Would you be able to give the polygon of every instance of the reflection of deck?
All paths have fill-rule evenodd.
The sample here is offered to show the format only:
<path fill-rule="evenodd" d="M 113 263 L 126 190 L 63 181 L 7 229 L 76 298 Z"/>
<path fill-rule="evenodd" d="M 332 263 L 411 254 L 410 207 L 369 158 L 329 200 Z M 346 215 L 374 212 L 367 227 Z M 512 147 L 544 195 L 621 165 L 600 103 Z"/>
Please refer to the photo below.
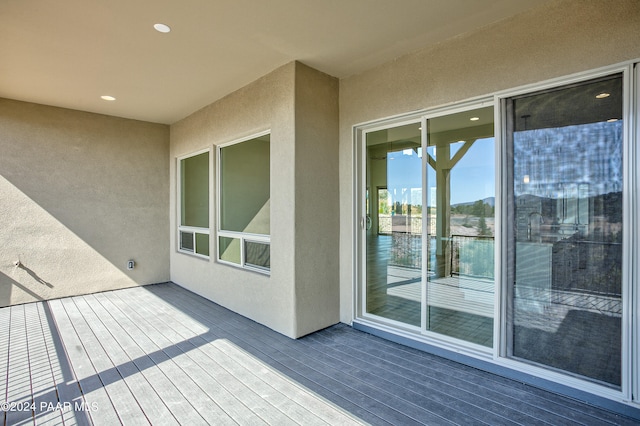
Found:
<path fill-rule="evenodd" d="M 494 311 L 493 305 L 494 301 L 494 285 L 493 281 L 480 279 L 460 277 L 445 277 L 430 280 L 428 284 L 427 299 L 428 305 L 485 317 L 492 318 Z M 388 295 L 410 300 L 420 303 L 422 299 L 421 294 L 421 284 L 419 280 L 408 280 L 397 282 L 392 281 L 395 277 L 402 276 L 401 272 L 391 271 L 401 269 L 396 267 L 389 267 L 389 284 L 387 290 Z"/>

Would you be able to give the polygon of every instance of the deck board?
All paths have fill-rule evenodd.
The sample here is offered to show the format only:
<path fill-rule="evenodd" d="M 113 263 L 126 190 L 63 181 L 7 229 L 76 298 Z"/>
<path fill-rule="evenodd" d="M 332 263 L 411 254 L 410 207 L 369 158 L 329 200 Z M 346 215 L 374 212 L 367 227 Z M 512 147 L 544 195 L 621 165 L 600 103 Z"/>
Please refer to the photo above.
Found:
<path fill-rule="evenodd" d="M 11 313 L 9 335 L 8 378 L 7 381 L 7 401 L 12 403 L 13 407 L 6 414 L 6 424 L 10 425 L 22 423 L 26 423 L 28 419 L 32 418 L 32 410 L 23 409 L 26 403 L 27 407 L 32 403 L 31 392 L 30 370 L 28 352 L 28 343 L 26 329 L 25 305 L 11 307 Z"/>
<path fill-rule="evenodd" d="M 221 385 L 218 381 L 173 343 L 180 341 L 181 337 L 169 327 L 161 327 L 161 323 L 157 318 L 166 312 L 165 307 L 155 301 L 148 301 L 144 304 L 140 304 L 135 311 L 129 312 L 132 317 L 140 320 L 147 319 L 143 322 L 139 322 L 160 347 L 163 355 L 177 365 L 179 372 L 174 369 L 170 371 L 173 383 L 180 386 L 181 391 L 205 419 L 210 420 L 216 424 L 233 423 L 260 423 L 260 419 L 245 406 L 231 393 Z M 119 298 L 116 302 L 119 306 L 124 308 L 127 306 L 123 298 Z M 175 312 L 172 321 L 179 319 L 181 313 Z M 142 296 L 146 294 L 142 292 L 131 292 Z M 144 299 L 140 297 L 140 302 Z"/>
<path fill-rule="evenodd" d="M 26 331 L 28 338 L 29 369 L 30 375 L 32 401 L 34 405 L 32 412 L 36 424 L 62 424 L 62 411 L 58 410 L 40 410 L 41 407 L 55 406 L 59 401 L 56 393 L 53 391 L 56 387 L 52 366 L 48 354 L 38 308 L 36 304 L 23 305 L 25 310 Z"/>
<path fill-rule="evenodd" d="M 445 413 L 438 415 L 433 415 L 417 406 L 397 397 L 378 386 L 373 386 L 357 377 L 346 369 L 337 369 L 329 363 L 324 363 L 315 359 L 315 354 L 311 351 L 307 351 L 303 345 L 298 342 L 295 346 L 296 350 L 289 350 L 291 341 L 282 335 L 274 335 L 264 339 L 264 333 L 256 323 L 247 320 L 243 321 L 239 318 L 239 323 L 235 324 L 233 322 L 225 324 L 225 330 L 233 329 L 237 335 L 246 335 L 252 339 L 246 343 L 255 345 L 262 343 L 261 349 L 265 351 L 273 351 L 272 356 L 281 362 L 289 363 L 299 369 L 305 368 L 307 377 L 318 383 L 332 383 L 332 375 L 325 373 L 339 370 L 344 382 L 335 388 L 343 392 L 343 396 L 355 403 L 365 400 L 367 405 L 363 407 L 381 418 L 394 424 L 408 424 L 426 421 L 430 424 L 451 424 L 446 418 L 442 417 Z M 193 316 L 200 314 L 193 308 L 200 302 L 195 299 L 180 303 L 177 297 L 172 302 L 183 309 L 189 309 Z M 210 321 L 212 327 L 217 326 L 215 322 L 201 315 L 201 321 Z M 363 394 L 369 398 L 362 398 Z M 286 358 L 282 355 L 286 353 Z"/>
<path fill-rule="evenodd" d="M 169 418 L 174 418 L 178 423 L 195 425 L 200 424 L 206 424 L 207 422 L 167 376 L 160 364 L 169 358 L 165 356 L 160 358 L 149 355 L 159 349 L 149 338 L 146 334 L 140 331 L 136 324 L 115 305 L 107 294 L 102 293 L 87 298 L 93 309 L 109 329 L 115 339 L 148 382 L 153 390 L 153 404 Z M 180 380 L 183 374 L 174 374 L 175 380 Z M 221 420 L 218 418 L 210 420 Z"/>
<path fill-rule="evenodd" d="M 294 385 L 272 370 L 260 364 L 257 360 L 211 328 L 208 333 L 208 339 L 198 336 L 191 341 L 190 345 L 197 345 L 198 341 L 203 344 L 194 351 L 194 357 L 203 366 L 210 368 L 216 368 L 214 362 L 218 364 L 231 375 L 238 378 L 248 386 L 246 392 L 258 395 L 260 399 L 266 400 L 290 419 L 276 420 L 278 424 L 296 419 L 305 418 L 305 424 L 335 424 L 344 420 L 344 416 L 337 410 L 327 410 L 326 405 L 321 405 L 303 388 Z"/>
<path fill-rule="evenodd" d="M 91 329 L 102 346 L 106 355 L 130 391 L 142 412 L 151 424 L 163 424 L 167 425 L 178 424 L 173 415 L 148 381 L 144 373 L 147 369 L 140 369 L 141 363 L 136 362 L 136 358 L 130 357 L 127 352 L 130 341 L 125 339 L 126 333 L 115 322 L 109 321 L 110 316 L 91 295 L 83 298 L 75 300 L 77 308 L 82 312 L 86 321 L 91 324 Z M 135 422 L 143 421 L 139 414 Z M 121 339 L 115 339 L 116 334 Z"/>
<path fill-rule="evenodd" d="M 63 304 L 82 342 L 83 349 L 87 354 L 118 415 L 123 423 L 142 424 L 148 423 L 148 420 L 134 395 L 106 351 L 102 342 L 107 336 L 102 334 L 102 330 L 97 323 L 89 324 L 85 316 L 90 314 L 79 309 L 84 306 L 82 297 L 72 299 L 63 299 Z"/>
<path fill-rule="evenodd" d="M 85 350 L 82 342 L 74 327 L 73 318 L 68 315 L 62 299 L 48 302 L 56 322 L 60 337 L 65 347 L 65 352 L 77 383 L 82 392 L 85 403 L 89 406 L 96 406 L 98 410 L 87 412 L 92 423 L 98 425 L 120 424 L 120 419 L 92 363 L 89 355 Z"/>
<path fill-rule="evenodd" d="M 363 333 L 341 324 L 294 341 L 173 284 L 160 284 L 0 309 L 0 401 L 18 402 L 33 401 L 35 406 L 59 403 L 95 404 L 96 410 L 40 410 L 0 413 L 0 424 L 96 425 L 131 424 L 234 425 L 238 424 L 319 425 L 376 424 L 552 425 L 599 424 L 629 425 L 638 423 L 613 413 Z"/>
<path fill-rule="evenodd" d="M 85 407 L 86 402 L 72 372 L 64 346 L 59 334 L 48 304 L 38 303 L 37 305 L 45 353 L 41 354 L 47 358 L 51 371 L 52 379 L 55 387 L 47 390 L 48 394 L 56 394 L 52 401 L 57 403 L 67 402 L 72 405 L 73 409 L 60 410 L 61 416 L 65 425 L 75 425 L 82 426 L 91 425 L 90 416 L 81 408 Z M 36 423 L 38 423 L 38 416 L 44 411 L 49 411 L 49 407 L 37 406 Z"/>
<path fill-rule="evenodd" d="M 9 346 L 10 341 L 9 337 L 10 329 L 10 318 L 11 308 L 0 309 L 0 403 L 4 403 L 7 402 L 6 398 L 7 394 L 8 380 L 8 375 L 9 371 L 8 368 Z M 0 411 L 0 424 L 5 424 L 6 411 Z"/>

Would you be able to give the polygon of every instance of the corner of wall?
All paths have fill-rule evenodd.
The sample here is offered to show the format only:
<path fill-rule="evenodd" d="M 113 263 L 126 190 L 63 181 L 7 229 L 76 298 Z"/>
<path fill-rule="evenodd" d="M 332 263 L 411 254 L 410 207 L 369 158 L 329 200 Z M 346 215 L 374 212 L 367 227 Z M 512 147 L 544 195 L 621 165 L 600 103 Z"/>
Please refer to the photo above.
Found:
<path fill-rule="evenodd" d="M 338 82 L 336 78 L 316 70 L 302 63 L 296 62 L 295 96 L 295 251 L 295 335 L 299 337 L 339 322 L 339 232 L 338 127 Z"/>

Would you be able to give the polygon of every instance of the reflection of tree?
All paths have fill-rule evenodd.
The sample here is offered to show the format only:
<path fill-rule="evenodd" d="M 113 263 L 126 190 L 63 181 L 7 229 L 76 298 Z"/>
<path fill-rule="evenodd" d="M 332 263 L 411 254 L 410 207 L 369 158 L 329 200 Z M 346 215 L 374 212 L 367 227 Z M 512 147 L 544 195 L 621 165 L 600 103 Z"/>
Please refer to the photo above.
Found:
<path fill-rule="evenodd" d="M 381 190 L 379 190 L 378 210 L 379 214 L 390 214 L 391 212 L 391 207 L 389 203 L 389 192 L 385 189 Z"/>
<path fill-rule="evenodd" d="M 474 216 L 478 216 L 490 217 L 494 216 L 495 211 L 495 207 L 487 203 L 482 200 L 478 200 L 471 204 L 459 204 L 451 206 L 451 212 L 454 214 L 461 214 Z"/>
<path fill-rule="evenodd" d="M 483 213 L 479 218 L 479 222 L 478 226 L 479 230 L 479 235 L 482 236 L 486 236 L 490 235 L 490 232 L 486 224 L 485 217 Z"/>

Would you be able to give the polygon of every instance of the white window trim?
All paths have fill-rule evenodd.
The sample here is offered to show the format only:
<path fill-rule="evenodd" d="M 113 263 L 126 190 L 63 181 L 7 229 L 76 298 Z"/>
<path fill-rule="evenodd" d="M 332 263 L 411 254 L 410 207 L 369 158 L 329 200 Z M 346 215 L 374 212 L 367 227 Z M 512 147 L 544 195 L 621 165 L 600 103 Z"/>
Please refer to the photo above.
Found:
<path fill-rule="evenodd" d="M 199 234 L 206 235 L 210 235 L 210 231 L 209 228 L 205 228 L 188 226 L 183 226 L 179 225 L 178 228 L 177 244 L 179 252 L 203 258 L 207 259 L 211 258 L 210 257 L 197 252 L 197 240 L 196 235 Z M 194 248 L 193 251 L 185 249 L 181 247 L 181 232 L 192 233 L 193 237 L 192 242 Z"/>
<path fill-rule="evenodd" d="M 207 148 L 188 154 L 176 157 L 176 246 L 177 252 L 204 259 L 210 259 L 211 255 L 211 236 L 209 240 L 209 256 L 197 253 L 196 238 L 196 234 L 211 235 L 210 227 L 206 228 L 201 227 L 185 226 L 181 225 L 182 221 L 182 204 L 181 189 L 182 185 L 181 174 L 181 161 L 205 153 L 209 153 L 208 175 L 209 183 L 209 188 L 211 188 L 212 168 L 211 166 L 212 162 L 211 155 L 212 150 Z M 193 233 L 193 251 L 181 248 L 181 232 L 189 232 Z M 209 212 L 211 212 L 212 203 L 211 190 L 208 191 Z M 209 223 L 211 223 L 211 214 L 209 214 Z"/>
<path fill-rule="evenodd" d="M 218 237 L 226 237 L 240 240 L 240 264 L 217 258 L 217 262 L 221 263 L 270 275 L 270 269 L 264 268 L 246 263 L 244 252 L 245 242 L 256 242 L 263 243 L 270 246 L 270 236 L 261 234 L 254 234 L 230 231 L 218 231 Z M 217 252 L 220 253 L 219 242 L 219 238 L 216 238 Z"/>
<path fill-rule="evenodd" d="M 272 134 L 271 128 L 251 135 L 220 144 L 216 146 L 216 203 L 215 207 L 216 211 L 216 233 L 215 240 L 216 254 L 215 258 L 217 263 L 232 266 L 237 268 L 256 272 L 267 275 L 271 275 L 271 269 L 262 268 L 245 263 L 244 249 L 245 241 L 254 241 L 264 243 L 271 244 L 271 236 L 264 234 L 256 234 L 233 231 L 222 230 L 220 220 L 221 216 L 220 212 L 221 200 L 221 179 L 220 175 L 221 171 L 221 157 L 220 152 L 223 148 L 264 136 Z M 220 258 L 220 237 L 236 238 L 240 240 L 240 264 L 232 262 L 226 261 Z"/>

